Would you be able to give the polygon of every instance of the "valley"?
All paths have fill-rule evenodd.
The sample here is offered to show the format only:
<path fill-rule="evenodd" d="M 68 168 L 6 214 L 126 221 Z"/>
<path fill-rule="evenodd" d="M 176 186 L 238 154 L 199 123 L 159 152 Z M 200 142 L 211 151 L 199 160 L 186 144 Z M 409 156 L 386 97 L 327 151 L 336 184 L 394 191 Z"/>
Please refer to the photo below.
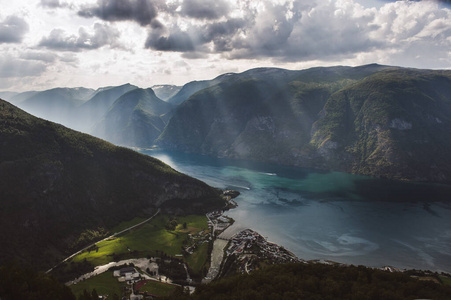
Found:
<path fill-rule="evenodd" d="M 0 156 L 1 238 L 6 244 L 0 251 L 0 264 L 14 260 L 38 270 L 52 268 L 49 273 L 68 285 L 78 298 L 104 295 L 132 298 L 140 292 L 159 296 L 182 297 L 185 289 L 193 291 L 195 286 L 238 274 L 250 274 L 275 264 L 298 263 L 314 267 L 318 263 L 335 266 L 363 265 L 375 269 L 400 270 L 419 269 L 439 283 L 446 282 L 451 269 L 450 260 L 451 176 L 451 117 L 451 75 L 450 71 L 410 69 L 373 64 L 357 67 L 327 67 L 294 71 L 274 68 L 259 68 L 240 73 L 227 73 L 210 80 L 189 82 L 184 86 L 159 85 L 152 88 L 142 88 L 129 84 L 94 89 L 68 88 L 5 94 L 18 107 L 0 99 Z"/>
<path fill-rule="evenodd" d="M 289 70 L 274 68 L 258 68 L 239 73 L 227 73 L 210 80 L 188 82 L 183 87 L 169 86 L 155 86 L 163 100 L 158 97 L 152 88 L 143 89 L 129 84 L 115 87 L 104 87 L 95 91 L 79 88 L 8 94 L 10 102 L 38 116 L 99 137 L 121 146 L 149 148 L 156 145 L 162 149 L 214 156 L 352 173 L 397 180 L 444 183 L 451 183 L 451 163 L 448 154 L 450 150 L 451 72 L 446 70 L 426 70 L 370 64 L 356 67 L 320 67 L 302 70 Z"/>

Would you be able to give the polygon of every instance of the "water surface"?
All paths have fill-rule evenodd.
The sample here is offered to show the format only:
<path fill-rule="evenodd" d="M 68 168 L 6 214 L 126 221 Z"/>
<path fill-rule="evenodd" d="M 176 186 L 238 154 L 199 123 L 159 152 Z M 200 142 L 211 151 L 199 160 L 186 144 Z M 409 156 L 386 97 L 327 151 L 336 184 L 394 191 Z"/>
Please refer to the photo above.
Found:
<path fill-rule="evenodd" d="M 388 265 L 403 268 L 429 269 L 436 271 L 451 272 L 451 187 L 442 185 L 416 184 L 390 181 L 343 173 L 322 171 L 260 163 L 213 158 L 204 156 L 161 151 L 143 151 L 143 153 L 156 157 L 179 171 L 204 181 L 214 187 L 238 189 L 242 194 L 236 199 L 239 206 L 226 214 L 236 219 L 237 224 L 257 231 L 271 241 L 282 245 L 303 259 L 327 259 L 339 262 L 379 267 Z"/>

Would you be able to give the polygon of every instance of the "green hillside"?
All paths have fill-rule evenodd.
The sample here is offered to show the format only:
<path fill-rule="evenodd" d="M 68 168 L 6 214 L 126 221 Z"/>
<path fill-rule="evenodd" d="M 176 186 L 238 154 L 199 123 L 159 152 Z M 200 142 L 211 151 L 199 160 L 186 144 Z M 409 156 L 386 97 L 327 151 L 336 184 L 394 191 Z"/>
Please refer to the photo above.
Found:
<path fill-rule="evenodd" d="M 0 99 L 0 237 L 2 244 L 0 251 L 0 263 L 13 258 L 38 267 L 47 267 L 52 265 L 68 251 L 78 238 L 79 234 L 89 229 L 110 228 L 125 220 L 129 220 L 138 215 L 148 216 L 159 207 L 173 212 L 202 212 L 223 206 L 216 190 L 199 181 L 181 174 L 155 159 L 124 148 L 117 147 L 94 137 L 70 130 L 64 127 L 32 116 Z"/>
<path fill-rule="evenodd" d="M 451 148 L 451 72 L 398 69 L 378 73 L 341 90 L 330 97 L 323 110 L 323 115 L 314 125 L 313 135 L 311 144 L 317 148 L 324 167 L 331 167 L 361 174 L 375 175 L 389 178 L 422 181 L 451 182 L 451 159 L 449 155 Z"/>
<path fill-rule="evenodd" d="M 255 69 L 239 74 L 230 74 L 218 84 L 197 92 L 176 108 L 170 121 L 156 142 L 161 148 L 225 157 L 254 160 L 306 167 L 343 171 L 402 180 L 427 181 L 447 183 L 451 182 L 451 124 L 451 71 L 416 70 L 376 65 L 368 65 L 354 68 L 348 67 L 314 68 L 301 71 L 290 71 L 279 69 Z"/>

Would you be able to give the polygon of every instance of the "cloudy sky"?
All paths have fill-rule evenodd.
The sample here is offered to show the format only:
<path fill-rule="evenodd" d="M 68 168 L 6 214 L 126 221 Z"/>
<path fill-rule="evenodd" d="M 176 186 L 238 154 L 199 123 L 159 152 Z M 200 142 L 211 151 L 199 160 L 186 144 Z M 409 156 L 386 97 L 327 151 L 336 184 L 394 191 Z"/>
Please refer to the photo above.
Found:
<path fill-rule="evenodd" d="M 323 0 L 92 0 L 0 0 L 0 91 L 42 90 L 62 86 L 72 87 L 81 86 L 95 88 L 102 86 L 119 85 L 128 82 L 144 88 L 158 84 L 183 84 L 192 80 L 209 79 L 226 72 L 239 72 L 256 67 L 279 67 L 291 69 L 302 69 L 314 66 L 349 65 L 375 63 L 421 68 L 451 69 L 451 1 Z"/>

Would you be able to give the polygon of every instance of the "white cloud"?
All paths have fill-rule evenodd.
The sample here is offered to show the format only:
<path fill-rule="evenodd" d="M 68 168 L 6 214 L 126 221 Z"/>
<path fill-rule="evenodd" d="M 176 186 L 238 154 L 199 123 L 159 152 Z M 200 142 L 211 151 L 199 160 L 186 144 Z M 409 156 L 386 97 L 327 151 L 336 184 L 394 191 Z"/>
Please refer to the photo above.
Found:
<path fill-rule="evenodd" d="M 84 50 L 90 50 L 99 48 L 107 45 L 111 48 L 119 48 L 121 47 L 118 41 L 120 34 L 116 28 L 103 24 L 95 23 L 90 33 L 87 29 L 81 26 L 77 35 L 67 35 L 63 29 L 55 29 L 50 32 L 49 36 L 42 38 L 38 46 L 40 46 L 59 51 L 72 51 L 76 52 Z"/>
<path fill-rule="evenodd" d="M 25 60 L 29 60 L 40 61 L 47 63 L 52 63 L 56 61 L 58 57 L 59 56 L 54 53 L 37 51 L 25 51 L 20 54 L 20 58 Z"/>
<path fill-rule="evenodd" d="M 212 78 L 224 70 L 240 70 L 262 66 L 275 66 L 293 69 L 322 65 L 359 65 L 373 62 L 423 68 L 451 68 L 451 10 L 437 1 L 325 0 L 223 0 L 219 1 L 183 0 L 66 0 L 0 0 L 0 57 L 3 64 L 11 59 L 16 71 L 2 71 L 3 76 L 12 76 L 8 81 L 14 86 L 25 89 L 29 86 L 88 85 L 92 87 L 125 83 L 134 80 L 143 87 L 166 83 L 182 84 L 192 80 Z M 23 70 L 28 79 L 23 81 L 17 70 Z M 188 65 L 182 67 L 181 61 Z"/>

